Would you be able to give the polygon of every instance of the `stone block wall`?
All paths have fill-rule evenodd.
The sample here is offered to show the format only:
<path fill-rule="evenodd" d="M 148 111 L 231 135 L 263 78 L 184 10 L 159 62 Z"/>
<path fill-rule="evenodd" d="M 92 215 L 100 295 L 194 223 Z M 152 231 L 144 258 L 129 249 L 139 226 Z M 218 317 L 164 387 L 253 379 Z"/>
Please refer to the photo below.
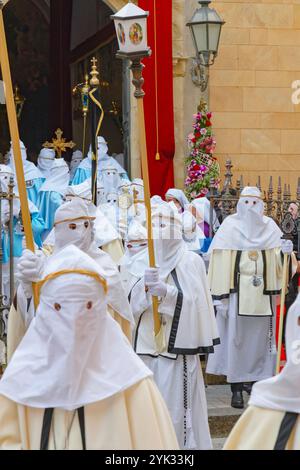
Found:
<path fill-rule="evenodd" d="M 284 181 L 291 184 L 293 191 L 300 173 L 300 105 L 292 104 L 292 82 L 300 79 L 300 0 L 254 0 L 224 1 L 215 0 L 211 4 L 227 22 L 223 29 L 219 54 L 211 71 L 209 92 L 210 100 L 210 107 L 214 113 L 213 123 L 217 140 L 217 148 L 216 153 L 222 166 L 229 156 L 233 161 L 235 178 L 242 172 L 245 176 L 245 183 L 255 184 L 260 173 L 263 186 L 267 185 L 269 175 L 282 176 Z"/>

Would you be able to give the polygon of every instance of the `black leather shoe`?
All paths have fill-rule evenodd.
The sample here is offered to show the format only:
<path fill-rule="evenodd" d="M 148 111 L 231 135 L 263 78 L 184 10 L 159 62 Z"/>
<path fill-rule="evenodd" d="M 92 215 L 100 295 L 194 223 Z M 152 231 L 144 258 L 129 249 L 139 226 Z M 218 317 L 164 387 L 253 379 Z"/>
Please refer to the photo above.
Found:
<path fill-rule="evenodd" d="M 243 396 L 241 391 L 236 391 L 232 393 L 231 407 L 239 409 L 243 409 L 244 407 L 244 403 Z"/>
<path fill-rule="evenodd" d="M 241 383 L 233 383 L 231 384 L 232 398 L 231 403 L 231 407 L 239 409 L 243 409 L 244 408 L 243 391 L 243 384 Z"/>

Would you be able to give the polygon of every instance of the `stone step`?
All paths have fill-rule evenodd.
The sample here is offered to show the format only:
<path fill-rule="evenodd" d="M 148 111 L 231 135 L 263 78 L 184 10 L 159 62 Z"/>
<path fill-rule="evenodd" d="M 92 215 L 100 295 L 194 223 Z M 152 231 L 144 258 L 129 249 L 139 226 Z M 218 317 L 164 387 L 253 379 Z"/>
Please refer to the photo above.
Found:
<path fill-rule="evenodd" d="M 231 407 L 231 392 L 230 385 L 207 385 L 206 391 L 208 410 L 209 424 L 212 438 L 227 438 L 232 429 L 244 410 L 235 409 Z M 245 408 L 248 402 L 249 396 L 245 391 L 242 396 L 244 396 Z"/>

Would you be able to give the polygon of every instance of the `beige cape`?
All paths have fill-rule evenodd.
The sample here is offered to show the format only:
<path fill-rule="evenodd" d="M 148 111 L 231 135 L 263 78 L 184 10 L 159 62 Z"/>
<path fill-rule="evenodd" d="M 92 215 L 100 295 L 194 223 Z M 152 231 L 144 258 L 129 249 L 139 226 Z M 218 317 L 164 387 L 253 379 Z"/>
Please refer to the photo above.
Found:
<path fill-rule="evenodd" d="M 147 378 L 125 391 L 117 394 L 105 400 L 85 406 L 85 422 L 86 450 L 178 450 L 178 445 L 174 429 L 165 404 L 156 386 L 151 378 Z M 44 410 L 26 407 L 15 403 L 0 395 L 0 450 L 40 450 L 40 444 Z M 49 443 L 49 450 L 82 450 L 82 442 L 77 412 L 72 426 L 70 426 L 74 413 L 56 409 L 54 413 Z"/>
<path fill-rule="evenodd" d="M 280 427 L 285 414 L 284 412 L 256 407 L 250 405 L 234 427 L 225 444 L 224 450 L 273 450 L 278 436 Z M 300 417 L 299 415 L 294 429 L 287 443 L 286 450 L 300 450 Z"/>

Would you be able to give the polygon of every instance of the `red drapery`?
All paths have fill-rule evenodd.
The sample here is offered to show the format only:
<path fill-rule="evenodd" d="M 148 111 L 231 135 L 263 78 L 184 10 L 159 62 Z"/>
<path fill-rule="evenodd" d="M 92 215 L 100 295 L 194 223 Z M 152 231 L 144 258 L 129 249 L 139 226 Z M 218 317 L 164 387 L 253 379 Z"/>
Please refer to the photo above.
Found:
<path fill-rule="evenodd" d="M 173 72 L 172 49 L 172 0 L 139 0 L 139 6 L 150 13 L 148 20 L 148 43 L 152 50 L 152 56 L 144 61 L 145 66 L 144 75 L 145 81 L 144 90 L 146 94 L 144 101 L 149 170 L 151 193 L 164 196 L 167 189 L 174 186 L 174 176 L 173 161 L 175 150 L 173 92 Z M 160 160 L 156 159 L 157 149 L 160 156 Z"/>

